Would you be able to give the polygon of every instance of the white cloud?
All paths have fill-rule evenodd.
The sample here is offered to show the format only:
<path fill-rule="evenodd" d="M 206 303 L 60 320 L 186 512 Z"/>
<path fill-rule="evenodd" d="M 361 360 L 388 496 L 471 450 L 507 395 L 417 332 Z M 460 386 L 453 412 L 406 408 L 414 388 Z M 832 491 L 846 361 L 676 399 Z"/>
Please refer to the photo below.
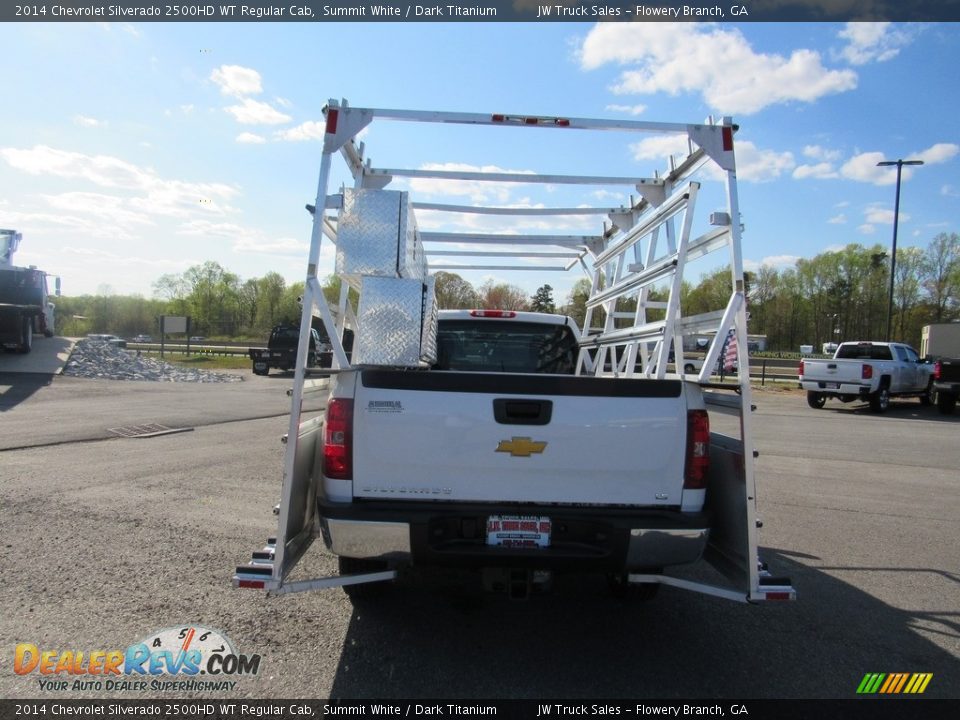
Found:
<path fill-rule="evenodd" d="M 410 188 L 424 195 L 438 196 L 467 197 L 474 203 L 495 202 L 504 204 L 510 202 L 512 193 L 525 187 L 525 183 L 500 183 L 483 180 L 453 180 L 429 178 L 409 178 Z M 430 163 L 422 165 L 421 169 L 428 170 L 470 172 L 528 174 L 534 174 L 529 170 L 510 170 L 491 165 L 487 166 L 478 166 L 461 163 Z"/>
<path fill-rule="evenodd" d="M 872 62 L 884 62 L 897 56 L 901 48 L 912 41 L 911 35 L 900 27 L 887 22 L 849 22 L 837 36 L 849 43 L 837 54 L 852 65 L 862 65 Z"/>
<path fill-rule="evenodd" d="M 883 224 L 892 225 L 894 220 L 894 211 L 878 205 L 871 205 L 864 210 L 865 221 L 870 224 Z M 899 215 L 899 222 L 903 222 L 911 218 L 908 214 L 901 212 Z"/>
<path fill-rule="evenodd" d="M 942 186 L 940 193 L 947 197 L 960 197 L 960 189 L 952 185 L 947 184 L 947 185 Z"/>
<path fill-rule="evenodd" d="M 925 150 L 914 153 L 910 159 L 920 159 L 926 164 L 937 164 L 945 162 L 956 156 L 960 148 L 957 144 L 949 143 L 938 143 Z"/>
<path fill-rule="evenodd" d="M 778 179 L 783 173 L 791 171 L 795 167 L 795 163 L 792 153 L 759 149 L 751 141 L 741 141 L 736 144 L 737 177 L 743 181 L 762 182 Z"/>
<path fill-rule="evenodd" d="M 101 187 L 143 187 L 150 179 L 149 173 L 127 162 L 114 157 L 101 155 L 93 156 L 67 151 L 61 151 L 41 144 L 27 150 L 14 148 L 0 148 L 0 155 L 10 166 L 33 175 L 50 174 L 65 178 L 79 178 L 87 180 Z"/>
<path fill-rule="evenodd" d="M 877 163 L 889 160 L 882 152 L 867 152 L 854 156 L 841 167 L 841 175 L 845 178 L 863 182 L 869 182 L 876 185 L 895 185 L 897 173 L 895 166 L 888 166 L 878 167 Z M 925 164 L 937 164 L 949 161 L 960 151 L 960 146 L 952 143 L 938 143 L 926 149 L 910 154 L 903 159 L 916 159 L 923 160 Z M 909 180 L 915 172 L 915 167 L 905 166 L 902 169 L 902 180 Z"/>
<path fill-rule="evenodd" d="M 815 165 L 801 165 L 796 167 L 793 172 L 794 179 L 805 179 L 809 178 L 824 179 L 836 178 L 840 176 L 831 162 L 822 162 Z"/>
<path fill-rule="evenodd" d="M 589 71 L 610 63 L 631 67 L 622 70 L 612 90 L 618 95 L 699 92 L 710 107 L 720 112 L 750 114 L 770 105 L 792 101 L 813 102 L 826 95 L 847 91 L 856 87 L 857 77 L 852 70 L 829 70 L 822 65 L 820 53 L 807 49 L 794 50 L 789 57 L 755 52 L 739 30 L 692 23 L 600 23 L 589 32 L 578 51 L 582 68 Z"/>
<path fill-rule="evenodd" d="M 237 122 L 242 124 L 263 125 L 274 125 L 291 121 L 291 117 L 278 111 L 267 103 L 246 98 L 238 105 L 229 106 L 224 109 L 233 116 Z"/>
<path fill-rule="evenodd" d="M 297 126 L 279 131 L 275 132 L 275 137 L 280 140 L 291 141 L 299 141 L 322 140 L 325 132 L 325 123 L 316 121 L 307 121 Z"/>
<path fill-rule="evenodd" d="M 858 226 L 857 230 L 862 234 L 867 235 L 871 235 L 875 233 L 877 229 L 873 225 L 869 224 L 865 224 Z"/>
<path fill-rule="evenodd" d="M 234 244 L 232 249 L 237 252 L 277 255 L 286 255 L 303 258 L 309 249 L 309 243 L 291 238 L 281 238 L 270 240 L 265 240 L 254 238 L 240 238 Z M 324 243 L 322 249 L 326 248 L 332 255 L 332 243 Z"/>
<path fill-rule="evenodd" d="M 613 112 L 618 112 L 625 113 L 636 116 L 642 114 L 647 111 L 647 106 L 642 104 L 630 105 L 611 104 L 606 106 L 606 109 Z"/>
<path fill-rule="evenodd" d="M 816 145 L 806 145 L 803 150 L 803 155 L 812 159 L 830 162 L 836 162 L 842 157 L 842 153 L 837 150 L 832 150 Z"/>
<path fill-rule="evenodd" d="M 227 238 L 233 240 L 232 248 L 234 252 L 252 253 L 285 256 L 304 257 L 309 248 L 309 243 L 291 238 L 268 238 L 263 232 L 233 222 L 214 222 L 203 219 L 196 219 L 181 224 L 176 231 L 178 235 L 202 238 Z M 332 256 L 333 248 L 332 243 L 324 243 L 322 257 Z"/>
<path fill-rule="evenodd" d="M 247 95 L 258 94 L 262 91 L 261 78 L 260 74 L 255 70 L 236 65 L 223 65 L 211 72 L 210 79 L 219 86 L 222 94 L 235 97 L 242 98 Z"/>
<path fill-rule="evenodd" d="M 248 132 L 244 132 L 236 137 L 236 142 L 243 144 L 262 144 L 266 142 L 265 138 L 256 134 Z"/>
<path fill-rule="evenodd" d="M 828 224 L 847 224 L 847 216 L 842 213 L 833 217 L 828 220 Z"/>
<path fill-rule="evenodd" d="M 65 213 L 75 213 L 92 215 L 106 222 L 121 226 L 152 224 L 151 218 L 145 213 L 129 209 L 125 199 L 117 196 L 86 192 L 70 192 L 57 195 L 45 195 L 41 196 L 50 207 Z"/>
<path fill-rule="evenodd" d="M 105 127 L 107 123 L 98 119 L 78 114 L 74 116 L 73 120 L 75 124 L 84 127 Z"/>
<path fill-rule="evenodd" d="M 749 140 L 740 140 L 736 144 L 737 179 L 748 182 L 763 182 L 773 180 L 792 170 L 796 164 L 792 153 L 761 149 Z M 660 167 L 666 167 L 667 159 L 671 156 L 686 156 L 688 151 L 687 139 L 679 135 L 664 135 L 647 138 L 629 146 L 636 160 L 657 160 L 661 162 Z M 705 172 L 711 177 L 719 177 L 719 172 L 713 165 L 707 165 Z"/>
<path fill-rule="evenodd" d="M 33 149 L 0 148 L 0 157 L 13 167 L 33 175 L 50 175 L 70 180 L 84 180 L 98 187 L 116 190 L 124 194 L 115 196 L 122 199 L 122 206 L 133 211 L 154 215 L 184 216 L 195 212 L 221 214 L 233 210 L 226 203 L 239 192 L 236 187 L 221 183 L 200 183 L 160 178 L 154 170 L 137 166 L 115 157 L 101 155 L 93 156 L 36 145 Z M 83 202 L 71 207 L 76 212 L 83 212 Z M 99 210 L 104 207 L 104 196 L 100 196 Z M 61 197 L 72 197 L 68 194 Z"/>

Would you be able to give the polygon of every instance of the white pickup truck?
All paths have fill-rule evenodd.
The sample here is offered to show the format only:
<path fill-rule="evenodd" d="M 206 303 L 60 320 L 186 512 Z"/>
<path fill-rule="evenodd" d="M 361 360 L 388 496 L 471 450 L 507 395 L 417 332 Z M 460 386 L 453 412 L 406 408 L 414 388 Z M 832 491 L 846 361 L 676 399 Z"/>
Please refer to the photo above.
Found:
<path fill-rule="evenodd" d="M 933 366 L 922 362 L 916 351 L 908 345 L 900 343 L 864 342 L 840 343 L 832 360 L 802 360 L 799 369 L 800 384 L 807 393 L 808 404 L 814 408 L 823 408 L 828 397 L 846 403 L 866 399 L 874 412 L 886 412 L 892 397 L 919 397 L 924 404 L 931 403 Z"/>
<path fill-rule="evenodd" d="M 708 464 L 709 424 L 699 384 L 673 379 L 616 380 L 574 375 L 578 346 L 576 324 L 564 316 L 510 311 L 461 310 L 440 312 L 437 338 L 438 360 L 431 370 L 352 369 L 333 376 L 323 439 L 321 482 L 317 496 L 321 533 L 329 549 L 339 557 L 341 574 L 369 572 L 405 564 L 486 568 L 493 587 L 503 582 L 514 595 L 526 593 L 528 578 L 509 580 L 505 569 L 529 568 L 541 571 L 568 569 L 608 573 L 615 587 L 625 586 L 628 572 L 659 573 L 664 567 L 698 561 L 706 545 L 709 523 L 703 511 Z M 351 594 L 371 589 L 366 584 L 345 587 Z"/>
<path fill-rule="evenodd" d="M 606 574 L 617 591 L 633 588 L 646 597 L 662 584 L 740 602 L 789 601 L 797 596 L 789 579 L 772 575 L 760 559 L 749 372 L 719 381 L 712 376 L 730 336 L 747 348 L 746 286 L 741 257 L 733 118 L 704 123 L 666 123 L 616 119 L 354 107 L 332 98 L 327 107 L 307 269 L 284 461 L 276 534 L 233 575 L 234 586 L 281 594 L 341 586 L 354 597 L 396 578 L 405 565 L 480 569 L 486 587 L 522 598 L 558 570 Z M 585 272 L 590 286 L 581 330 L 567 317 L 499 309 L 442 311 L 436 273 L 448 271 Z M 430 169 L 420 162 L 392 168 L 375 165 L 358 139 L 371 122 L 427 123 L 450 137 L 436 147 L 475 147 L 474 133 L 491 132 L 486 171 Z M 418 190 L 390 190 L 391 181 L 405 177 L 476 183 L 521 183 L 545 197 L 545 205 L 461 204 L 414 198 Z M 540 159 L 551 172 L 487 171 L 511 165 L 508 146 L 499 141 L 506 129 L 533 137 L 539 132 L 594 145 L 596 167 L 585 173 L 581 154 L 553 153 Z M 608 132 L 647 135 L 684 139 L 691 153 L 661 174 L 639 178 L 629 153 L 610 163 Z M 684 311 L 682 299 L 687 263 L 715 253 L 730 264 L 729 293 L 694 315 Z M 319 317 L 331 342 L 330 382 L 306 380 L 309 327 Z M 297 566 L 317 537 L 340 561 L 336 576 L 303 577 Z M 335 245 L 335 272 L 342 281 L 337 303 L 329 302 L 318 276 L 324 237 Z M 701 560 L 719 572 L 714 583 L 664 570 Z M 621 203 L 599 206 L 590 200 L 596 186 L 625 187 Z M 341 158 L 354 182 L 330 193 L 334 159 Z M 549 198 L 557 184 L 583 194 L 583 202 L 556 205 Z M 307 415 L 302 398 L 313 391 L 327 396 L 324 415 Z M 711 337 L 696 360 L 684 351 L 686 338 Z M 704 182 L 723 194 L 697 203 Z M 719 197 L 726 198 L 721 211 L 702 212 Z M 485 219 L 510 231 L 485 233 Z M 725 414 L 713 429 L 708 411 Z M 349 348 L 340 340 L 350 330 L 355 341 Z M 574 156 L 573 173 L 558 172 Z M 585 231 L 584 214 L 599 216 Z"/>

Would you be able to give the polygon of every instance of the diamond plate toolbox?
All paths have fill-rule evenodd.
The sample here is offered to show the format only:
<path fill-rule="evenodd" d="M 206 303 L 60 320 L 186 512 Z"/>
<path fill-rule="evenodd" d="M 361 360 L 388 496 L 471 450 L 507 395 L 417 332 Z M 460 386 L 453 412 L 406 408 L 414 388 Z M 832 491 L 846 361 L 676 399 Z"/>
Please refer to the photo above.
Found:
<path fill-rule="evenodd" d="M 427 276 L 425 255 L 407 192 L 364 189 L 344 189 L 343 204 L 338 219 L 336 265 L 336 273 L 355 280 L 362 276 L 378 276 L 423 279 Z"/>
<path fill-rule="evenodd" d="M 437 313 L 432 279 L 426 283 L 413 279 L 366 276 L 361 279 L 361 289 L 358 313 L 358 331 L 352 357 L 352 364 L 400 367 L 417 367 L 424 363 L 433 363 L 436 359 L 436 347 Z"/>

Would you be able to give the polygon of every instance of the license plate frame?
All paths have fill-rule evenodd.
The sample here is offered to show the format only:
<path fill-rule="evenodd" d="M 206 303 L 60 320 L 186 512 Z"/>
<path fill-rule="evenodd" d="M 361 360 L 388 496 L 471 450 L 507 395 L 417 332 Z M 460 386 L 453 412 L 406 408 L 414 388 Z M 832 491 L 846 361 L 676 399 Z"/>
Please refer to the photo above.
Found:
<path fill-rule="evenodd" d="M 489 516 L 487 520 L 486 541 L 487 546 L 528 549 L 544 549 L 550 547 L 552 539 L 552 522 L 549 517 L 537 515 L 518 515 L 505 514 Z"/>
<path fill-rule="evenodd" d="M 828 389 L 839 389 L 840 387 L 840 383 L 836 382 L 829 382 L 825 383 L 825 388 Z"/>

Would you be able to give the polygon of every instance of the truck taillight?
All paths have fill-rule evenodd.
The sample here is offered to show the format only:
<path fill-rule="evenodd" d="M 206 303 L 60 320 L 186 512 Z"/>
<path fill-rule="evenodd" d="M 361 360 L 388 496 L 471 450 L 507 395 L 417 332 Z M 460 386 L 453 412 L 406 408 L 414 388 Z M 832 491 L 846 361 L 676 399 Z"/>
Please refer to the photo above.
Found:
<path fill-rule="evenodd" d="M 939 381 L 941 377 L 942 368 L 941 361 L 937 360 L 934 365 L 933 372 L 933 379 Z"/>
<path fill-rule="evenodd" d="M 861 374 L 861 378 L 865 380 L 872 379 L 873 375 L 873 366 L 865 362 L 862 366 Z"/>
<path fill-rule="evenodd" d="M 352 439 L 354 403 L 352 399 L 335 398 L 330 400 L 327 407 L 324 428 L 324 441 L 322 461 L 322 473 L 326 478 L 352 480 Z"/>
<path fill-rule="evenodd" d="M 804 374 L 804 361 L 800 359 L 799 363 L 798 372 L 798 376 L 803 376 Z"/>
<path fill-rule="evenodd" d="M 684 478 L 684 489 L 702 489 L 706 487 L 707 476 L 709 467 L 709 451 L 710 439 L 709 418 L 706 410 L 689 410 L 687 418 L 687 443 Z"/>

